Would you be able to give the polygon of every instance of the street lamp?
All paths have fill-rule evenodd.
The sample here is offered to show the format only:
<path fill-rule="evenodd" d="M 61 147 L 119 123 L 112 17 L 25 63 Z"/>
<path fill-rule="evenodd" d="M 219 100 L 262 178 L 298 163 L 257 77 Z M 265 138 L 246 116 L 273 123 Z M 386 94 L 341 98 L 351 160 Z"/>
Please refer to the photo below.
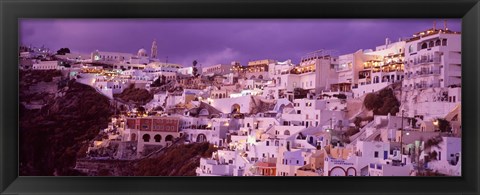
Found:
<path fill-rule="evenodd" d="M 437 118 L 434 122 L 433 120 L 433 125 L 435 126 L 435 130 L 439 129 L 439 121 Z"/>

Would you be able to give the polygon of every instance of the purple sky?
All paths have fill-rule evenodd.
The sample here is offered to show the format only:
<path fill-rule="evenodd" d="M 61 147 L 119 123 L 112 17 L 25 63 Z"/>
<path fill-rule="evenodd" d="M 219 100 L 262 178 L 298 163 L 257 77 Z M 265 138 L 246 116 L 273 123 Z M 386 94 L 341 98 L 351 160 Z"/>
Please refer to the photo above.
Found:
<path fill-rule="evenodd" d="M 168 61 L 188 66 L 196 59 L 204 66 L 221 63 L 229 63 L 234 60 L 240 61 L 244 66 L 247 61 L 270 58 L 282 61 L 290 59 L 297 63 L 302 55 L 308 52 L 320 49 L 336 49 L 340 55 L 353 52 L 359 49 L 373 49 L 378 45 L 384 44 L 386 36 L 395 41 L 402 37 L 410 37 L 413 33 L 432 28 L 434 19 L 280 19 L 166 19 L 22 19 L 20 23 L 20 44 L 39 46 L 43 45 L 55 51 L 62 47 L 69 47 L 72 52 L 89 53 L 97 49 L 101 51 L 136 53 L 140 48 L 145 48 L 149 53 L 153 39 L 157 39 L 159 59 L 164 61 L 168 55 Z M 449 29 L 456 31 L 461 31 L 461 19 L 447 19 Z M 437 28 L 443 28 L 443 19 L 437 19 Z"/>

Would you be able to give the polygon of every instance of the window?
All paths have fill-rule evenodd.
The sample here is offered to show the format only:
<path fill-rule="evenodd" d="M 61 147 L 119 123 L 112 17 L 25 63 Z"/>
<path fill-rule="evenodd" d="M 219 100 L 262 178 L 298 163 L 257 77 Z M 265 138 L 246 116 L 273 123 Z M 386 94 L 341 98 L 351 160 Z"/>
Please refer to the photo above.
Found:
<path fill-rule="evenodd" d="M 374 157 L 377 158 L 378 158 L 379 153 L 377 152 L 379 151 L 375 151 L 374 153 Z"/>
<path fill-rule="evenodd" d="M 149 142 L 150 138 L 150 135 L 148 134 L 144 134 L 142 138 L 143 138 L 144 142 Z"/>
<path fill-rule="evenodd" d="M 157 134 L 157 135 L 154 136 L 155 143 L 156 142 L 160 142 L 161 140 L 161 136 Z"/>
<path fill-rule="evenodd" d="M 447 39 L 442 39 L 442 46 L 446 46 L 447 44 Z"/>
<path fill-rule="evenodd" d="M 269 141 L 266 141 L 266 146 L 269 146 Z"/>
<path fill-rule="evenodd" d="M 421 49 L 426 49 L 428 47 L 427 43 L 423 43 L 421 46 Z"/>

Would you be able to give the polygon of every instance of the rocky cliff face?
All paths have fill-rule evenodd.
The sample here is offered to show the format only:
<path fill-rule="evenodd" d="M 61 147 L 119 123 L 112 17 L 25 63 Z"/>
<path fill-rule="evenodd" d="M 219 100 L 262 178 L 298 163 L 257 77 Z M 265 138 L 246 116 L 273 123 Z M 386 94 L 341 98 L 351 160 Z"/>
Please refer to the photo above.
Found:
<path fill-rule="evenodd" d="M 40 109 L 30 109 L 21 103 L 19 112 L 20 118 L 19 130 L 20 154 L 20 175 L 77 175 L 81 174 L 73 170 L 76 158 L 85 155 L 86 149 L 90 141 L 96 137 L 101 129 L 106 128 L 113 111 L 107 98 L 96 92 L 93 88 L 76 82 L 72 80 L 65 82 L 66 80 L 62 78 L 60 74 L 53 72 L 37 72 L 33 71 L 20 73 L 20 101 L 25 102 L 30 102 L 36 99 L 42 100 Z M 49 89 L 56 88 L 58 90 L 32 91 L 31 89 L 43 81 L 43 85 Z M 56 75 L 59 79 L 42 78 L 45 77 L 55 77 Z"/>
<path fill-rule="evenodd" d="M 196 176 L 195 170 L 200 164 L 200 157 L 211 157 L 213 152 L 217 150 L 213 145 L 206 143 L 199 143 L 187 144 L 179 143 L 165 149 L 160 152 L 146 158 L 137 160 L 114 160 L 108 159 L 104 160 L 86 159 L 79 159 L 76 164 L 76 169 L 90 176 Z"/>
<path fill-rule="evenodd" d="M 217 150 L 214 146 L 206 142 L 204 143 L 182 144 L 178 144 L 168 148 L 163 152 L 158 154 L 142 160 L 135 163 L 134 175 L 137 176 L 196 176 L 195 170 L 200 164 L 200 157 L 211 157 L 213 152 Z"/>

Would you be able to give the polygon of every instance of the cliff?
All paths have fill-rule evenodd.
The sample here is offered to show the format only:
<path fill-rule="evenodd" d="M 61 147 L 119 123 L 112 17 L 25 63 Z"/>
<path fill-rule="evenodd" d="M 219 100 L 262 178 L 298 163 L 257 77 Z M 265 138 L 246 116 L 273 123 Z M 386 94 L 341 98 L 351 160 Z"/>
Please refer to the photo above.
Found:
<path fill-rule="evenodd" d="M 20 87 L 20 100 L 23 102 L 30 102 L 36 99 L 42 99 L 42 105 L 40 109 L 29 109 L 20 103 L 19 116 L 19 135 L 20 175 L 38 176 L 61 175 L 80 175 L 80 173 L 73 170 L 77 157 L 81 157 L 85 155 L 86 150 L 90 141 L 96 137 L 101 129 L 106 128 L 113 113 L 108 99 L 89 86 L 78 83 L 72 80 L 65 82 L 66 80 L 62 78 L 50 80 L 50 78 L 36 79 L 36 78 L 60 76 L 55 72 L 41 72 L 29 71 L 31 72 L 20 72 L 21 89 Z M 57 90 L 32 92 L 32 87 L 38 85 L 42 80 L 48 89 L 57 88 Z"/>

